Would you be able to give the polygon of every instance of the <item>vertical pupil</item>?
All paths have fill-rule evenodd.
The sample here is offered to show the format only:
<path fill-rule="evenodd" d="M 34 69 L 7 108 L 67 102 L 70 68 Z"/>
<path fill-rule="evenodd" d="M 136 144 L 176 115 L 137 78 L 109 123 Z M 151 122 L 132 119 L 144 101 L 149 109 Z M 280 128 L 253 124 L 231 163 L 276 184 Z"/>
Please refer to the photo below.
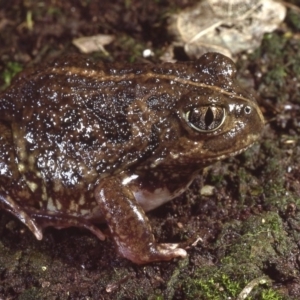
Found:
<path fill-rule="evenodd" d="M 209 132 L 213 131 L 217 129 L 222 125 L 224 121 L 226 116 L 225 109 L 221 107 L 216 107 L 212 105 L 210 106 L 202 106 L 193 108 L 185 113 L 184 117 L 189 126 L 196 130 L 200 132 Z"/>
<path fill-rule="evenodd" d="M 206 127 L 208 127 L 213 123 L 214 119 L 214 115 L 212 110 L 209 106 L 208 108 L 205 115 L 205 123 Z"/>

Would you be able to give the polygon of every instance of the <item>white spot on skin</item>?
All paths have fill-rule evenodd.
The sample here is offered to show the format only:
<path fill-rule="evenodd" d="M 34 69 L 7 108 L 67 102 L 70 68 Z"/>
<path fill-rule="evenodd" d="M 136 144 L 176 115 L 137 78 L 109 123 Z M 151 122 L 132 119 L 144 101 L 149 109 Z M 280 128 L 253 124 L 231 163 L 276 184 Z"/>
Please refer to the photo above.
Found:
<path fill-rule="evenodd" d="M 80 212 L 80 216 L 82 216 L 80 217 L 85 216 L 90 214 L 90 210 L 85 209 L 81 209 Z"/>
<path fill-rule="evenodd" d="M 162 158 L 160 158 L 156 159 L 153 163 L 151 163 L 150 167 L 153 168 L 157 167 L 163 160 Z"/>
<path fill-rule="evenodd" d="M 9 169 L 8 170 L 8 166 L 2 163 L 0 165 L 0 175 L 4 175 L 8 173 Z"/>
<path fill-rule="evenodd" d="M 229 104 L 229 112 L 232 112 L 235 108 L 236 104 Z"/>
<path fill-rule="evenodd" d="M 59 212 L 62 208 L 62 205 L 60 201 L 56 201 L 56 207 Z"/>
<path fill-rule="evenodd" d="M 42 200 L 46 201 L 47 199 L 47 193 L 46 188 L 43 184 L 42 189 L 42 197 L 41 195 Z"/>
<path fill-rule="evenodd" d="M 25 168 L 24 164 L 20 163 L 18 165 L 18 169 L 20 173 L 23 173 L 25 169 Z"/>
<path fill-rule="evenodd" d="M 85 203 L 85 198 L 83 194 L 82 193 L 79 199 L 79 205 L 84 205 Z"/>
<path fill-rule="evenodd" d="M 122 180 L 122 184 L 125 185 L 126 185 L 132 181 L 133 180 L 137 179 L 138 177 L 138 175 L 134 174 L 133 175 L 126 177 Z"/>
<path fill-rule="evenodd" d="M 170 157 L 171 155 L 172 159 L 177 159 L 179 157 L 179 153 L 176 153 L 170 152 Z"/>
<path fill-rule="evenodd" d="M 25 136 L 24 138 L 26 139 L 28 143 L 34 144 L 35 142 L 34 138 L 33 137 L 33 133 L 32 132 L 28 132 Z"/>
<path fill-rule="evenodd" d="M 71 210 L 75 212 L 79 211 L 78 210 L 78 205 L 73 199 L 70 203 L 69 210 Z"/>
<path fill-rule="evenodd" d="M 48 199 L 47 206 L 47 210 L 50 211 L 56 211 L 57 209 L 53 202 L 53 201 L 52 197 L 49 197 Z"/>
<path fill-rule="evenodd" d="M 35 192 L 38 186 L 37 185 L 35 182 L 26 181 L 26 182 L 28 186 L 32 192 Z"/>
<path fill-rule="evenodd" d="M 226 69 L 226 65 L 225 67 L 222 72 L 222 73 L 224 76 L 225 77 L 231 77 L 233 73 L 233 69 L 231 67 L 227 67 Z"/>

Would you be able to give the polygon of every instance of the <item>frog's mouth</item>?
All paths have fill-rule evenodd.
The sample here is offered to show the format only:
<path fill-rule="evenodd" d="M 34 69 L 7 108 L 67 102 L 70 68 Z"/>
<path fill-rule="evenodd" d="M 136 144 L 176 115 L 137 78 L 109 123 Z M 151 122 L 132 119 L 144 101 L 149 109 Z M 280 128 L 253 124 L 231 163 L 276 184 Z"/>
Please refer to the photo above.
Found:
<path fill-rule="evenodd" d="M 242 141 L 245 146 L 240 148 L 236 146 L 237 150 L 231 149 L 233 148 L 228 148 L 227 152 L 224 148 L 225 151 L 220 151 L 220 153 L 219 155 L 216 153 L 215 157 L 211 156 L 212 161 L 218 161 L 226 158 L 235 156 L 245 151 L 249 148 L 253 146 L 257 141 L 258 140 L 260 135 L 258 134 L 251 134 L 246 137 L 246 140 Z"/>
<path fill-rule="evenodd" d="M 254 142 L 249 145 L 243 148 L 236 151 L 232 152 L 228 154 L 225 154 L 217 158 L 217 160 L 221 160 L 224 159 L 228 157 L 232 157 L 238 155 L 242 153 L 252 146 L 255 142 Z"/>
<path fill-rule="evenodd" d="M 255 141 L 250 144 L 242 148 L 232 152 L 233 151 L 228 151 L 228 152 L 221 155 L 216 155 L 213 157 L 212 157 L 205 159 L 205 164 L 208 164 L 213 163 L 217 161 L 224 160 L 224 159 L 238 155 L 242 153 L 255 144 Z"/>

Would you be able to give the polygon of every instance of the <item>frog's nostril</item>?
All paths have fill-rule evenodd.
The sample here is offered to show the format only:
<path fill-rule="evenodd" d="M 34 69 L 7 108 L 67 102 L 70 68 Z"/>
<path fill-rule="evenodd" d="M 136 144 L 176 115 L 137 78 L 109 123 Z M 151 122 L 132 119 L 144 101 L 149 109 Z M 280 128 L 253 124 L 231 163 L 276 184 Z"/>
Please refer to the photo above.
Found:
<path fill-rule="evenodd" d="M 252 110 L 250 106 L 246 106 L 244 109 L 244 111 L 246 114 L 250 114 Z"/>

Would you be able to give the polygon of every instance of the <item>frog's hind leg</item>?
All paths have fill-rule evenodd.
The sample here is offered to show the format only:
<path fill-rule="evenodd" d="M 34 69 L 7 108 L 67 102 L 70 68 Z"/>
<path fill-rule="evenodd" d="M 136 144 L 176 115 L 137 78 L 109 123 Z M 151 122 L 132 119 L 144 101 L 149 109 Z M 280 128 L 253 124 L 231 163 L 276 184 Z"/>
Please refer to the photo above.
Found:
<path fill-rule="evenodd" d="M 105 239 L 104 234 L 94 225 L 88 220 L 84 218 L 55 212 L 51 213 L 42 209 L 40 204 L 40 199 L 36 199 L 25 180 L 20 171 L 16 162 L 17 161 L 14 150 L 14 145 L 12 137 L 12 131 L 10 125 L 3 121 L 0 113 L 0 209 L 2 209 L 9 212 L 16 217 L 30 229 L 39 241 L 43 238 L 42 229 L 48 226 L 53 226 L 57 228 L 62 228 L 74 226 L 77 227 L 83 227 L 89 230 L 101 240 Z"/>
<path fill-rule="evenodd" d="M 38 240 L 42 240 L 43 236 L 42 229 L 51 226 L 59 229 L 71 227 L 79 227 L 84 228 L 90 231 L 95 235 L 101 240 L 105 240 L 105 236 L 98 227 L 94 225 L 89 221 L 83 218 L 63 214 L 59 214 L 43 213 L 43 212 L 33 208 L 21 209 L 19 205 L 9 196 L 4 197 L 0 191 L 0 208 L 4 209 L 12 214 L 16 217 L 29 228 Z"/>
<path fill-rule="evenodd" d="M 4 196 L 0 193 L 0 207 L 14 215 L 16 217 L 29 228 L 36 237 L 40 241 L 43 237 L 42 229 L 38 225 L 35 220 L 34 220 L 23 210 L 20 207 L 10 196 Z"/>
<path fill-rule="evenodd" d="M 111 176 L 102 180 L 95 190 L 95 197 L 109 227 L 120 254 L 124 257 L 138 264 L 145 264 L 150 262 L 168 260 L 177 257 L 184 257 L 188 254 L 184 249 L 180 248 L 178 244 L 157 243 L 154 238 L 150 224 L 143 210 L 134 197 L 132 191 L 122 184 L 122 179 L 117 177 Z"/>
<path fill-rule="evenodd" d="M 93 224 L 88 220 L 82 217 L 73 216 L 62 213 L 56 213 L 54 214 L 50 212 L 36 211 L 30 211 L 30 215 L 37 223 L 41 225 L 42 228 L 50 227 L 54 227 L 60 229 L 71 227 L 77 227 L 84 228 L 90 231 L 95 235 L 101 240 L 105 240 L 105 236 L 99 228 Z"/>
<path fill-rule="evenodd" d="M 16 217 L 23 223 L 31 230 L 38 240 L 41 240 L 43 236 L 41 228 L 37 224 L 34 219 L 32 219 L 30 215 L 26 213 L 23 206 L 19 203 L 24 203 L 24 207 L 27 200 L 31 198 L 31 193 L 26 189 L 28 189 L 22 180 L 20 176 L 16 162 L 14 149 L 13 144 L 11 128 L 7 123 L 0 121 L 0 209 L 2 209 L 9 212 Z M 22 195 L 24 198 L 24 202 L 18 202 L 18 199 L 22 199 Z"/>

